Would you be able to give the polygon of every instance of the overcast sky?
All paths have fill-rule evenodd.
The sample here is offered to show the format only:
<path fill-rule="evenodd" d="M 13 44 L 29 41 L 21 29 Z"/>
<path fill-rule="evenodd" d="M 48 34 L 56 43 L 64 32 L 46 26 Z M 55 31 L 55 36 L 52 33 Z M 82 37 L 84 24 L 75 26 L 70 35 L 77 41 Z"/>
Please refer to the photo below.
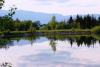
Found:
<path fill-rule="evenodd" d="M 25 10 L 38 12 L 51 13 L 57 13 L 65 15 L 81 14 L 100 14 L 100 0 L 6 0 L 5 4 L 3 9 L 10 9 L 8 8 L 12 6 L 13 5 L 17 5 L 15 6 L 19 9 L 17 10 Z"/>

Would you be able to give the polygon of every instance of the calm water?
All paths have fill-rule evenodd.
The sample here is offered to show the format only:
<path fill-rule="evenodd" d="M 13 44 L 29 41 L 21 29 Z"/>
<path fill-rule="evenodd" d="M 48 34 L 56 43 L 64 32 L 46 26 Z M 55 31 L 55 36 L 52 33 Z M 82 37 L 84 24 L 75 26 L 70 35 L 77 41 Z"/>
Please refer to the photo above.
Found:
<path fill-rule="evenodd" d="M 92 37 L 94 36 L 70 36 L 58 35 L 54 35 L 52 36 L 38 36 L 28 37 L 12 38 L 1 38 L 0 41 L 0 65 L 10 66 L 9 65 L 13 67 L 100 67 L 100 41 L 98 36 Z"/>

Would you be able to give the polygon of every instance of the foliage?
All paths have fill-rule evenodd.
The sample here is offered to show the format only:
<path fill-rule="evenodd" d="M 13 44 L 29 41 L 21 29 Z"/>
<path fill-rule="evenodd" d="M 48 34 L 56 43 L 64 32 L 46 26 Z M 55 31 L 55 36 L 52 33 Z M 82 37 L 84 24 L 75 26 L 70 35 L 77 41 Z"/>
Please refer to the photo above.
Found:
<path fill-rule="evenodd" d="M 48 24 L 51 30 L 55 30 L 56 28 L 57 20 L 56 22 L 56 17 L 54 15 L 51 20 Z"/>
<path fill-rule="evenodd" d="M 56 17 L 54 16 L 52 17 L 50 22 L 49 23 L 42 26 L 42 29 L 45 30 L 54 30 L 67 29 L 92 29 L 92 28 L 100 25 L 100 17 L 98 18 L 94 17 L 93 15 L 89 15 L 81 16 L 77 15 L 76 18 L 72 19 L 74 18 L 71 16 L 70 17 L 68 20 L 69 21 L 64 21 L 58 22 L 56 21 Z"/>
<path fill-rule="evenodd" d="M 0 0 L 0 9 L 1 9 L 4 3 L 4 0 Z"/>
<path fill-rule="evenodd" d="M 93 33 L 100 34 L 100 26 L 97 26 L 93 28 L 92 31 Z"/>

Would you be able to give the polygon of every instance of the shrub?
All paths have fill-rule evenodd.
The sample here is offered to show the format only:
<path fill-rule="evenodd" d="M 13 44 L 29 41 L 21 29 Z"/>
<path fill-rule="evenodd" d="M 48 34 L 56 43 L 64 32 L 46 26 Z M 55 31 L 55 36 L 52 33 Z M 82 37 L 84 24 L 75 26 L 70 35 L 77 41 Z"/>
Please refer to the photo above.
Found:
<path fill-rule="evenodd" d="M 4 34 L 2 33 L 4 32 L 0 32 L 0 35 Z"/>

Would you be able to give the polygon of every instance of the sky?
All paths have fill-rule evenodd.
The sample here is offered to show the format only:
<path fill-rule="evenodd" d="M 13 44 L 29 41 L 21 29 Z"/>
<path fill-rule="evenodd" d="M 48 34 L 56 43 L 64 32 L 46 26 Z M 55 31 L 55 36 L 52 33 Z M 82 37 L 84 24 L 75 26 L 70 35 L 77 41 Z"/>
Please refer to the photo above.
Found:
<path fill-rule="evenodd" d="M 7 10 L 10 9 L 11 6 L 14 5 L 19 9 L 17 10 L 24 10 L 36 12 L 51 13 L 56 13 L 64 15 L 68 15 L 83 14 L 100 14 L 100 0 L 5 0 L 5 4 L 4 5 L 3 10 Z"/>

